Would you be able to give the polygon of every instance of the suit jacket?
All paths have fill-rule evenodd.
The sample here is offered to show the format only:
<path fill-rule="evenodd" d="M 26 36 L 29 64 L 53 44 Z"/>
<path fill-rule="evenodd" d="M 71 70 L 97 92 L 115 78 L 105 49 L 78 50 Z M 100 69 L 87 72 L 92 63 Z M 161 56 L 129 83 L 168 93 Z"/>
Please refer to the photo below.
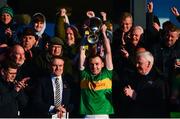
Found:
<path fill-rule="evenodd" d="M 7 83 L 7 82 L 3 80 L 5 79 L 0 78 L 0 118 L 14 118 L 18 117 L 18 110 L 20 110 L 26 105 L 28 101 L 27 97 L 24 93 L 23 91 L 16 92 L 14 89 L 14 84 L 10 83 Z"/>
<path fill-rule="evenodd" d="M 33 108 L 31 108 L 35 111 L 34 114 L 37 117 L 49 117 L 52 115 L 49 112 L 50 106 L 53 105 L 54 105 L 54 96 L 53 87 L 51 79 L 51 76 L 49 75 L 44 77 L 39 80 L 39 84 L 35 93 L 33 100 Z M 70 108 L 71 108 L 70 101 L 70 94 L 71 96 L 70 91 L 71 93 L 69 81 L 73 79 L 69 79 L 71 78 L 67 76 L 62 76 L 63 84 L 62 101 L 62 105 L 64 105 L 67 110 Z"/>

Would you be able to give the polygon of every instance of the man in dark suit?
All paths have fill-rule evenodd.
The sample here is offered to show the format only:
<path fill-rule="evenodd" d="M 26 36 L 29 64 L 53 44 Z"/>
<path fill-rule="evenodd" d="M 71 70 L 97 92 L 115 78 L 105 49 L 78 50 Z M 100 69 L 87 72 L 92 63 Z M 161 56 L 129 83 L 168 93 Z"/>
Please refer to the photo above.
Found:
<path fill-rule="evenodd" d="M 9 61 L 5 61 L 7 62 L 3 63 L 0 72 L 0 118 L 17 118 L 19 115 L 18 111 L 20 111 L 27 103 L 27 97 L 24 93 L 22 89 L 26 87 L 27 85 L 27 80 L 29 80 L 29 78 L 25 78 L 19 81 L 17 81 L 15 80 L 17 72 L 18 67 L 16 65 Z"/>
<path fill-rule="evenodd" d="M 64 61 L 61 57 L 58 56 L 54 57 L 53 56 L 51 63 L 50 68 L 51 66 L 51 74 L 49 74 L 39 79 L 39 84 L 37 89 L 35 93 L 33 103 L 35 104 L 33 108 L 31 108 L 35 111 L 34 113 L 35 117 L 51 117 L 53 113 L 54 114 L 57 114 L 58 117 L 62 117 L 64 113 L 65 113 L 70 110 L 68 109 L 71 107 L 69 101 L 70 103 L 70 86 L 69 81 L 72 80 L 70 77 L 66 76 L 63 75 L 64 65 Z M 60 84 L 60 86 L 57 86 L 56 82 L 57 80 Z M 56 98 L 60 98 L 59 104 L 55 104 L 58 103 L 58 99 Z M 60 87 L 60 89 L 58 89 L 60 92 L 57 91 L 57 88 Z"/>
<path fill-rule="evenodd" d="M 129 106 L 122 109 L 127 113 L 125 116 L 136 118 L 164 118 L 168 118 L 169 116 L 168 107 L 165 95 L 166 94 L 164 78 L 162 75 L 160 75 L 156 68 L 152 65 L 154 65 L 154 58 L 152 54 L 148 51 L 140 51 L 142 52 L 137 52 L 135 59 L 136 65 L 136 70 L 133 72 L 126 72 L 124 73 L 129 74 L 124 76 L 124 86 L 125 84 L 124 93 L 125 95 L 121 97 L 124 98 L 122 103 L 121 104 L 125 103 L 124 107 L 125 106 Z M 127 98 L 123 97 L 127 95 Z M 129 103 L 128 105 L 126 104 Z"/>

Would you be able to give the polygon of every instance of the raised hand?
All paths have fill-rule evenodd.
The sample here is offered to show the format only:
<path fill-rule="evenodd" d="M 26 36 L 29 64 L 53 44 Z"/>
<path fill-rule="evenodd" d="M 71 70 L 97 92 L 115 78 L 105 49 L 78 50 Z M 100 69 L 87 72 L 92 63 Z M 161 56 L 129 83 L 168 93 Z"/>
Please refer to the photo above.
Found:
<path fill-rule="evenodd" d="M 107 14 L 104 12 L 100 12 L 101 15 L 103 19 L 103 21 L 106 21 L 107 19 Z"/>
<path fill-rule="evenodd" d="M 172 7 L 171 10 L 172 13 L 177 17 L 180 15 L 176 7 Z"/>
<path fill-rule="evenodd" d="M 147 6 L 148 13 L 152 13 L 153 11 L 153 2 L 152 1 L 148 3 Z"/>
<path fill-rule="evenodd" d="M 107 27 L 104 23 L 101 27 L 101 29 L 102 33 L 106 33 Z"/>
<path fill-rule="evenodd" d="M 87 11 L 86 14 L 89 18 L 95 17 L 95 13 L 92 11 Z"/>

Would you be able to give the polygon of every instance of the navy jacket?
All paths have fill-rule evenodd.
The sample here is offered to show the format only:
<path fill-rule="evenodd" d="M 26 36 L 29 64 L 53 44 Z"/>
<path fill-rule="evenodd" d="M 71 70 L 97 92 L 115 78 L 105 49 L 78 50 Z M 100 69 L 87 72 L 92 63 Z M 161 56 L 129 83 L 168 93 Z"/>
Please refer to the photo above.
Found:
<path fill-rule="evenodd" d="M 50 75 L 44 77 L 39 80 L 39 84 L 36 91 L 33 99 L 33 104 L 34 115 L 36 115 L 36 117 L 49 117 L 52 115 L 49 113 L 49 109 L 51 105 L 54 105 L 54 96 L 53 87 Z M 71 78 L 67 76 L 62 76 L 63 84 L 63 88 L 62 101 L 62 105 L 64 105 L 68 112 L 70 108 L 71 110 L 70 99 L 70 94 L 71 96 L 70 92 L 71 92 L 69 81 L 73 79 L 69 79 Z"/>

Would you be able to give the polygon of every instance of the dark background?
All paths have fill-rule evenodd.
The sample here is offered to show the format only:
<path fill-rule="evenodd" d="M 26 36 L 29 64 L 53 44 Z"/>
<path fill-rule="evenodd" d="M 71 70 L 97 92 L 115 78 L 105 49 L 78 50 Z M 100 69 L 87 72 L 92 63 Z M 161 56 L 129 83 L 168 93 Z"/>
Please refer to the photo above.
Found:
<path fill-rule="evenodd" d="M 130 0 L 8 0 L 8 4 L 14 9 L 15 13 L 16 14 L 27 13 L 31 15 L 31 17 L 34 13 L 38 12 L 42 12 L 46 17 L 48 22 L 54 22 L 55 18 L 55 13 L 56 15 L 57 10 L 60 6 L 64 6 L 68 7 L 72 9 L 70 19 L 71 22 L 75 22 L 75 23 L 83 21 L 86 17 L 86 14 L 85 14 L 87 10 L 92 10 L 97 14 L 95 15 L 100 17 L 99 12 L 101 11 L 105 11 L 108 15 L 108 19 L 114 22 L 117 22 L 121 12 L 126 11 L 130 11 Z"/>

